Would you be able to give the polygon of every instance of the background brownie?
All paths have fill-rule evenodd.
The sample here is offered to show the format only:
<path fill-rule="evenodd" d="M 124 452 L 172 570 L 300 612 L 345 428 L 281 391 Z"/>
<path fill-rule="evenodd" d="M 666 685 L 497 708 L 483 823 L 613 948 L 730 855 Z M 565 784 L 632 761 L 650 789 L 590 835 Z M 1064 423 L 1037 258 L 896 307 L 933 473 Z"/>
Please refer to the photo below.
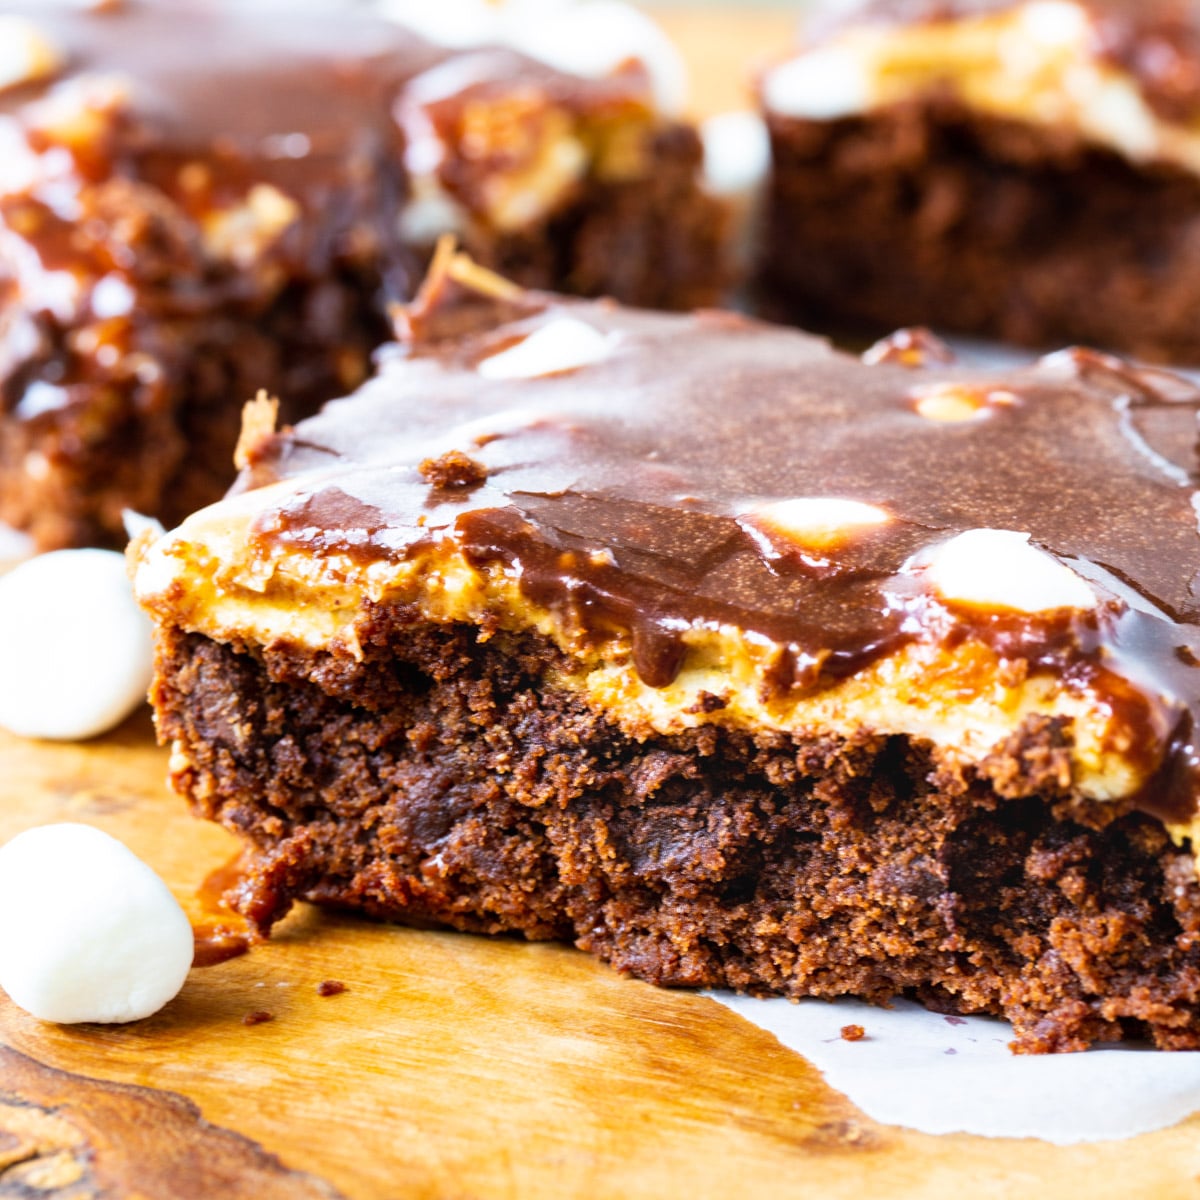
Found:
<path fill-rule="evenodd" d="M 434 233 L 452 227 L 484 257 L 537 284 L 669 306 L 711 301 L 720 282 L 721 212 L 698 188 L 699 144 L 693 130 L 657 115 L 649 76 L 635 64 L 607 80 L 565 76 L 508 51 L 449 52 L 364 11 L 213 0 L 132 0 L 93 9 L 4 1 L 0 6 L 0 32 L 22 72 L 0 88 L 0 520 L 31 533 L 41 547 L 121 540 L 121 510 L 128 507 L 173 520 L 218 496 L 229 481 L 240 406 L 261 387 L 280 396 L 290 420 L 365 378 L 370 353 L 387 335 L 387 304 L 404 299 Z"/>
<path fill-rule="evenodd" d="M 762 260 L 762 282 L 778 309 L 809 323 L 879 329 L 917 323 L 1036 345 L 1100 344 L 1162 361 L 1200 362 L 1200 243 L 1196 235 L 1200 214 L 1200 26 L 1194 8 L 1168 0 L 958 0 L 942 3 L 873 0 L 815 16 L 801 53 L 764 74 L 760 90 L 775 152 Z"/>

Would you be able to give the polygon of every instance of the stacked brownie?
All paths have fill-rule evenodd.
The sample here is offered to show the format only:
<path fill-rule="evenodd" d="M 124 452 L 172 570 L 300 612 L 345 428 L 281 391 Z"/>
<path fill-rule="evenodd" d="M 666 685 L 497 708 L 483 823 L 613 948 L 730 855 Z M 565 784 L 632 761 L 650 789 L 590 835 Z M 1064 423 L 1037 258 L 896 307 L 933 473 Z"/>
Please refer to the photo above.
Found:
<path fill-rule="evenodd" d="M 265 931 L 300 897 L 402 920 L 568 940 L 654 982 L 804 996 L 912 994 L 945 1011 L 1005 1014 L 1023 1051 L 1063 1050 L 1134 1035 L 1174 1049 L 1200 1047 L 1200 885 L 1188 839 L 1195 815 L 1200 646 L 1194 440 L 1200 394 L 1180 379 L 1080 350 L 1008 374 L 959 368 L 926 336 L 890 338 L 861 363 L 810 337 L 726 314 L 667 316 L 527 292 L 444 253 L 372 381 L 293 430 L 272 431 L 270 406 L 252 409 L 242 447 L 245 471 L 230 498 L 134 548 L 137 593 L 158 624 L 157 718 L 179 793 L 245 839 L 255 855 L 235 899 Z"/>
<path fill-rule="evenodd" d="M 371 351 L 387 336 L 387 306 L 408 297 L 435 234 L 452 227 L 477 254 L 530 283 L 681 308 L 715 299 L 720 279 L 722 213 L 697 185 L 700 148 L 694 131 L 657 113 L 648 74 L 635 63 L 606 79 L 588 80 L 560 73 L 506 50 L 451 52 L 360 9 L 215 0 L 133 0 L 91 7 L 5 0 L 0 13 L 0 521 L 30 533 L 41 546 L 120 541 L 122 509 L 134 508 L 174 522 L 225 489 L 242 403 L 261 388 L 281 397 L 292 418 L 365 379 Z"/>

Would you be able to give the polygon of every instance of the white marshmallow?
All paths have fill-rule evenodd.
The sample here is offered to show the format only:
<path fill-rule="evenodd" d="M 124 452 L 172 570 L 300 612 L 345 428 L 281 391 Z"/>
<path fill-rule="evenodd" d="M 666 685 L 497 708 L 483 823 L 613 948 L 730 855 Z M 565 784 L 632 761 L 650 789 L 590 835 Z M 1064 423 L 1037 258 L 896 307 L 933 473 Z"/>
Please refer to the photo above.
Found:
<path fill-rule="evenodd" d="M 0 524 L 0 574 L 33 556 L 35 552 L 34 543 L 28 535 L 7 525 Z"/>
<path fill-rule="evenodd" d="M 913 566 L 924 566 L 927 581 L 945 600 L 988 608 L 1038 613 L 1064 609 L 1093 609 L 1097 603 L 1096 595 L 1084 579 L 1051 555 L 1031 545 L 1029 533 L 995 529 L 973 529 L 960 534 L 935 547 Z"/>
<path fill-rule="evenodd" d="M 1011 403 L 1016 399 L 1009 393 L 987 390 L 962 384 L 943 382 L 912 390 L 913 406 L 918 415 L 936 423 L 951 424 L 979 419 L 987 416 L 992 405 L 999 403 Z"/>
<path fill-rule="evenodd" d="M 813 550 L 827 550 L 850 538 L 859 530 L 887 523 L 891 518 L 885 510 L 874 505 L 854 500 L 830 497 L 810 497 L 793 499 L 761 506 L 748 514 L 755 524 L 784 536 Z"/>
<path fill-rule="evenodd" d="M 593 326 L 574 318 L 560 316 L 537 329 L 515 345 L 480 361 L 476 369 L 485 378 L 496 380 L 535 378 L 572 370 L 603 360 L 611 354 L 615 337 L 602 333 Z"/>
<path fill-rule="evenodd" d="M 1034 0 L 1017 9 L 1017 26 L 1023 38 L 1032 40 L 1045 47 L 1052 48 L 1085 48 L 1092 31 L 1090 20 L 1079 6 L 1066 0 Z"/>
<path fill-rule="evenodd" d="M 1078 100 L 1081 124 L 1084 130 L 1101 142 L 1112 146 L 1132 160 L 1141 161 L 1153 158 L 1160 148 L 1160 123 L 1133 82 L 1124 78 L 1106 78 L 1099 72 L 1089 72 L 1081 76 Z"/>
<path fill-rule="evenodd" d="M 194 953 L 193 933 L 187 917 L 161 879 L 119 841 L 96 829 L 80 824 L 58 824 L 27 830 L 0 849 L 0 984 L 16 1004 L 39 1019 L 61 1023 L 91 1022 L 116 1023 L 138 1020 L 156 1012 L 179 992 L 189 971 Z"/>
<path fill-rule="evenodd" d="M 644 13 L 622 0 L 586 0 L 576 4 L 560 6 L 536 20 L 515 20 L 509 30 L 509 42 L 513 47 L 562 71 L 590 77 L 605 77 L 633 58 L 640 62 L 649 74 L 658 108 L 664 113 L 678 115 L 687 101 L 687 73 L 681 56 L 665 33 Z"/>
<path fill-rule="evenodd" d="M 461 49 L 489 44 L 507 45 L 560 70 L 591 77 L 605 77 L 631 58 L 640 61 L 650 74 L 657 104 L 664 113 L 680 113 L 686 100 L 686 69 L 676 48 L 653 20 L 623 0 L 508 0 L 504 3 L 477 0 L 384 0 L 384 13 L 438 44 Z"/>
<path fill-rule="evenodd" d="M 706 188 L 713 195 L 729 197 L 749 197 L 756 193 L 766 179 L 770 165 L 770 144 L 765 123 L 758 114 L 751 112 L 730 112 L 711 117 L 701 124 L 701 133 L 704 149 L 704 171 Z"/>
<path fill-rule="evenodd" d="M 144 701 L 152 673 L 151 625 L 134 600 L 122 554 L 100 550 L 64 550 L 33 558 L 0 578 L 0 726 L 22 736 L 64 740 L 86 739 L 116 726 Z"/>
<path fill-rule="evenodd" d="M 834 45 L 813 50 L 787 62 L 771 71 L 764 80 L 763 95 L 767 109 L 780 115 L 818 121 L 831 120 L 859 114 L 870 109 L 874 99 L 874 65 L 864 51 L 856 47 Z"/>
<path fill-rule="evenodd" d="M 63 56 L 36 23 L 24 17 L 15 15 L 0 15 L 0 92 L 10 88 L 33 83 L 52 75 L 62 68 Z"/>

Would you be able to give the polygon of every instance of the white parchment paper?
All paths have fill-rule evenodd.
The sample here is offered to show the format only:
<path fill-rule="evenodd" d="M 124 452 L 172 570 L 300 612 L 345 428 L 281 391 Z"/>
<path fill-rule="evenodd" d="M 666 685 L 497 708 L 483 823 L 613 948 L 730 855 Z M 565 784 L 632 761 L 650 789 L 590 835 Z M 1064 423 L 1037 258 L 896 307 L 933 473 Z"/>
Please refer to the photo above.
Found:
<path fill-rule="evenodd" d="M 1039 1056 L 1013 1055 L 1006 1044 L 1013 1038 L 1009 1024 L 997 1019 L 949 1017 L 931 1013 L 911 1002 L 897 1000 L 889 1010 L 852 1000 L 790 1002 L 784 999 L 757 1000 L 719 991 L 711 997 L 766 1031 L 817 1067 L 829 1083 L 875 1120 L 934 1134 L 961 1132 L 994 1137 L 1037 1138 L 1059 1144 L 1120 1139 L 1169 1126 L 1200 1110 L 1200 1052 L 1161 1052 L 1138 1046 L 1104 1047 L 1081 1053 Z M 866 1036 L 856 1043 L 842 1040 L 840 1028 L 852 1024 L 862 1025 Z"/>

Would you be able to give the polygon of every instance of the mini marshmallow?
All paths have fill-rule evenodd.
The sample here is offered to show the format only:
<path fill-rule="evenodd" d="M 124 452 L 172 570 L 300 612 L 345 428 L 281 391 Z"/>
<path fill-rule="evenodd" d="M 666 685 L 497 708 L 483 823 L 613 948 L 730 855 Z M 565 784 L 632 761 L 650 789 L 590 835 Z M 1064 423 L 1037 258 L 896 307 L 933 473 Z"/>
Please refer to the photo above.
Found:
<path fill-rule="evenodd" d="M 32 539 L 26 534 L 7 525 L 0 524 L 0 574 L 33 556 L 35 552 L 35 546 Z"/>
<path fill-rule="evenodd" d="M 829 550 L 850 538 L 860 530 L 887 523 L 891 518 L 885 510 L 874 505 L 854 500 L 829 497 L 795 498 L 762 506 L 747 515 L 755 524 L 770 532 L 782 535 L 809 549 L 820 551 Z"/>
<path fill-rule="evenodd" d="M 1134 83 L 1123 78 L 1105 78 L 1098 73 L 1079 99 L 1082 126 L 1099 139 L 1115 147 L 1127 157 L 1136 161 L 1152 159 L 1160 148 L 1159 122 Z"/>
<path fill-rule="evenodd" d="M 687 97 L 686 69 L 676 47 L 651 18 L 622 0 L 459 0 L 384 0 L 383 11 L 392 19 L 406 25 L 435 43 L 459 49 L 491 44 L 510 46 L 559 70 L 590 77 L 605 77 L 630 60 L 639 60 L 650 75 L 659 109 L 672 115 L 681 112 Z"/>
<path fill-rule="evenodd" d="M 859 114 L 869 109 L 874 101 L 873 64 L 869 53 L 850 46 L 829 46 L 810 51 L 772 70 L 763 81 L 763 97 L 767 109 L 780 115 L 819 121 L 831 120 Z"/>
<path fill-rule="evenodd" d="M 756 193 L 767 177 L 770 165 L 770 144 L 765 122 L 756 112 L 729 112 L 713 116 L 702 123 L 701 132 L 704 149 L 704 171 L 706 188 L 711 194 L 726 197 L 749 197 Z"/>
<path fill-rule="evenodd" d="M 1030 544 L 1029 533 L 995 529 L 973 529 L 951 538 L 922 556 L 927 581 L 945 600 L 982 607 L 1036 613 L 1065 609 L 1092 609 L 1098 604 L 1096 594 L 1081 577 L 1056 558 Z"/>
<path fill-rule="evenodd" d="M 58 1023 L 134 1021 L 153 1014 L 178 994 L 188 974 L 194 953 L 194 939 L 189 920 L 160 877 L 120 842 L 95 828 L 78 824 L 57 824 L 27 830 L 0 849 L 0 984 L 15 1004 L 39 1019 Z"/>
<path fill-rule="evenodd" d="M 641 63 L 651 78 L 656 105 L 665 114 L 676 115 L 683 111 L 687 97 L 687 75 L 683 60 L 672 42 L 650 17 L 623 0 L 583 0 L 577 4 L 560 5 L 536 20 L 514 20 L 509 29 L 509 43 L 515 48 L 559 70 L 589 77 L 606 77 L 631 59 Z"/>
<path fill-rule="evenodd" d="M 62 55 L 35 22 L 17 15 L 0 15 L 0 91 L 36 82 L 57 73 L 63 65 Z"/>
<path fill-rule="evenodd" d="M 954 383 L 939 383 L 920 390 L 914 393 L 913 406 L 918 415 L 938 423 L 958 423 L 978 418 L 986 413 L 986 399 L 978 390 Z"/>
<path fill-rule="evenodd" d="M 22 736 L 62 740 L 87 739 L 116 726 L 144 701 L 152 673 L 151 624 L 135 603 L 122 554 L 109 551 L 87 549 L 59 551 L 33 558 L 0 578 L 0 726 Z"/>
<path fill-rule="evenodd" d="M 614 337 L 602 333 L 593 326 L 574 318 L 559 317 L 538 328 L 518 343 L 479 362 L 476 369 L 483 377 L 494 380 L 530 379 L 578 369 L 607 358 L 613 349 Z"/>
<path fill-rule="evenodd" d="M 1079 6 L 1066 0 L 1034 0 L 1017 10 L 1017 21 L 1021 36 L 1048 48 L 1059 47 L 1066 49 L 1085 48 L 1092 33 L 1091 21 Z"/>

